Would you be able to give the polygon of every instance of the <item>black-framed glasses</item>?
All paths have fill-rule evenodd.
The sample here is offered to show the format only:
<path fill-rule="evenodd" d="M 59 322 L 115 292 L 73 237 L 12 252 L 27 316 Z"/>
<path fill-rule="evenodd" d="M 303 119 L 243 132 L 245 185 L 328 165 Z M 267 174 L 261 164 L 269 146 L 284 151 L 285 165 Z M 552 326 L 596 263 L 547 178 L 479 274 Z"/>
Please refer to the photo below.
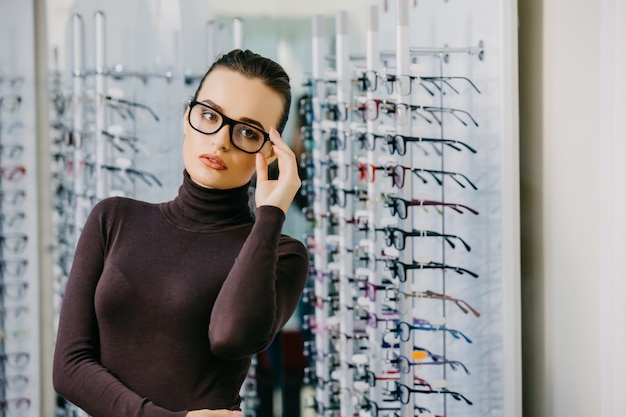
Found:
<path fill-rule="evenodd" d="M 451 108 L 438 107 L 434 106 L 425 106 L 420 109 L 431 114 L 434 112 L 439 112 L 443 116 L 444 113 L 450 114 L 460 122 L 464 126 L 468 126 L 470 123 L 477 127 L 480 125 L 478 123 L 470 113 L 466 111 L 461 109 Z M 469 122 L 463 119 L 459 114 L 461 114 L 470 121 Z M 436 119 L 441 126 L 441 117 Z"/>
<path fill-rule="evenodd" d="M 406 155 L 407 143 L 429 143 L 433 145 L 440 144 L 447 146 L 455 150 L 460 151 L 464 148 L 473 153 L 477 153 L 476 150 L 464 142 L 457 140 L 436 138 L 416 137 L 397 134 L 389 133 L 385 135 L 385 141 L 388 146 L 389 153 L 392 154 L 396 153 L 399 155 Z M 439 150 L 435 148 L 439 155 Z"/>
<path fill-rule="evenodd" d="M 363 122 L 377 120 L 381 113 L 395 116 L 394 117 L 395 122 L 399 125 L 406 125 L 409 121 L 413 113 L 420 117 L 428 123 L 432 125 L 432 119 L 423 113 L 428 113 L 439 125 L 441 122 L 430 109 L 423 106 L 404 103 L 400 103 L 390 100 L 369 99 L 356 107 L 360 111 Z M 434 106 L 432 109 L 436 109 Z"/>
<path fill-rule="evenodd" d="M 160 119 L 153 109 L 147 105 L 140 103 L 124 99 L 119 98 L 115 98 L 106 94 L 103 98 L 108 105 L 123 119 L 128 119 L 135 120 L 135 115 L 133 109 L 139 109 L 143 110 L 151 116 L 153 120 L 159 123 Z"/>
<path fill-rule="evenodd" d="M 376 91 L 378 87 L 378 79 L 381 78 L 380 74 L 374 70 L 366 70 L 361 73 L 354 81 L 357 85 L 361 91 Z"/>
<path fill-rule="evenodd" d="M 453 80 L 460 80 L 464 81 L 474 90 L 479 94 L 481 94 L 481 92 L 478 88 L 468 77 L 460 76 L 427 76 L 425 77 L 420 77 L 420 81 L 422 81 L 422 86 L 428 90 L 424 84 L 424 82 L 428 82 L 435 86 L 439 91 L 445 94 L 444 87 L 451 89 L 454 93 L 460 94 L 459 90 L 452 85 L 451 82 Z M 434 95 L 434 92 L 430 91 L 431 95 Z"/>
<path fill-rule="evenodd" d="M 436 332 L 439 331 L 446 332 L 456 339 L 463 339 L 468 343 L 473 343 L 471 339 L 469 338 L 459 330 L 447 328 L 443 325 L 436 325 L 424 319 L 414 319 L 415 324 L 412 324 L 405 321 L 393 321 L 397 326 L 389 330 L 392 333 L 396 334 L 402 343 L 410 340 L 412 331 L 416 330 L 425 331 L 432 331 Z"/>
<path fill-rule="evenodd" d="M 447 394 L 451 396 L 455 399 L 459 401 L 465 401 L 469 405 L 473 404 L 471 401 L 461 394 L 457 392 L 451 391 L 444 387 L 442 388 L 433 388 L 432 390 L 418 389 L 412 388 L 400 382 L 394 381 L 394 389 L 389 391 L 389 394 L 399 401 L 403 404 L 409 404 L 410 400 L 411 394 L 415 393 L 430 394 Z"/>
<path fill-rule="evenodd" d="M 367 190 L 354 187 L 350 189 L 346 189 L 338 187 L 334 185 L 330 185 L 327 189 L 328 193 L 329 201 L 331 205 L 335 205 L 341 207 L 346 207 L 348 199 L 347 196 L 351 195 L 359 201 L 367 201 L 368 198 L 367 194 Z"/>
<path fill-rule="evenodd" d="M 430 230 L 421 230 L 413 229 L 412 231 L 408 231 L 395 227 L 386 226 L 382 228 L 376 228 L 375 231 L 383 231 L 385 234 L 385 242 L 387 246 L 393 246 L 398 250 L 404 250 L 406 245 L 406 239 L 409 237 L 442 237 L 453 249 L 457 246 L 452 239 L 456 239 L 463 244 L 467 251 L 471 251 L 471 247 L 460 237 L 456 235 L 448 234 Z"/>
<path fill-rule="evenodd" d="M 162 188 L 162 182 L 153 174 L 147 171 L 140 170 L 130 167 L 124 167 L 112 165 L 104 164 L 100 166 L 101 168 L 113 173 L 124 173 L 132 180 L 138 178 L 142 180 L 146 185 L 151 186 L 156 185 Z"/>
<path fill-rule="evenodd" d="M 352 136 L 353 140 L 357 142 L 360 150 L 366 150 L 371 151 L 375 150 L 376 146 L 376 140 L 384 140 L 386 135 L 382 135 L 370 132 L 357 131 L 353 131 Z"/>
<path fill-rule="evenodd" d="M 422 270 L 433 269 L 452 270 L 461 275 L 466 274 L 478 279 L 478 274 L 468 269 L 460 267 L 432 261 L 428 262 L 419 262 L 415 261 L 409 264 L 401 261 L 395 258 L 384 259 L 386 267 L 392 274 L 396 278 L 401 282 L 406 282 L 407 278 L 407 270 Z"/>
<path fill-rule="evenodd" d="M 464 209 L 478 216 L 479 212 L 467 206 L 456 203 L 448 203 L 440 201 L 413 199 L 409 200 L 390 194 L 385 194 L 383 197 L 383 202 L 384 206 L 389 208 L 392 216 L 396 215 L 401 219 L 406 219 L 408 216 L 408 207 L 415 206 L 423 207 L 430 206 L 435 206 L 448 207 L 459 213 L 464 213 L 463 209 Z"/>
<path fill-rule="evenodd" d="M 405 184 L 406 171 L 409 171 L 416 175 L 424 184 L 428 184 L 428 180 L 423 174 L 427 174 L 434 179 L 439 186 L 443 186 L 443 178 L 448 177 L 458 184 L 462 189 L 467 187 L 465 183 L 469 184 L 472 189 L 477 190 L 477 186 L 465 175 L 458 172 L 420 168 L 414 168 L 398 164 L 384 164 L 385 174 L 392 177 L 392 185 L 398 188 L 403 188 Z M 457 177 L 461 177 L 464 181 L 462 181 Z"/>
<path fill-rule="evenodd" d="M 123 135 L 107 130 L 102 130 L 101 133 L 110 140 L 110 142 L 114 148 L 121 152 L 125 152 L 126 148 L 120 144 L 124 143 L 133 153 L 138 153 L 140 149 L 138 145 L 140 142 L 139 138 L 133 136 Z"/>
<path fill-rule="evenodd" d="M 449 82 L 449 79 L 458 78 L 466 78 L 464 77 L 423 77 L 405 74 L 400 75 L 392 74 L 388 74 L 384 75 L 374 70 L 367 70 L 361 72 L 358 77 L 354 81 L 358 86 L 361 91 L 376 91 L 379 85 L 378 80 L 381 79 L 381 84 L 385 85 L 387 94 L 391 95 L 394 91 L 394 86 L 400 95 L 410 95 L 412 92 L 412 83 L 417 82 L 429 95 L 434 96 L 435 92 L 430 88 L 425 85 L 425 81 L 431 83 L 439 90 L 443 92 L 442 86 L 434 82 L 439 81 L 443 84 L 448 85 L 453 91 L 458 92 Z M 466 80 L 476 89 L 469 79 Z"/>
<path fill-rule="evenodd" d="M 234 147 L 246 153 L 251 154 L 257 153 L 262 149 L 266 142 L 270 141 L 270 137 L 268 133 L 253 125 L 232 119 L 207 104 L 193 100 L 188 101 L 189 109 L 189 124 L 194 130 L 207 135 L 212 135 L 216 133 L 225 125 L 229 125 L 229 138 Z"/>
<path fill-rule="evenodd" d="M 394 86 L 399 95 L 410 95 L 412 92 L 412 82 L 419 79 L 419 77 L 404 74 L 398 75 L 391 74 L 387 74 L 386 85 L 387 83 L 387 89 L 389 94 L 393 94 Z"/>
<path fill-rule="evenodd" d="M 445 94 L 445 90 L 444 87 L 446 87 L 455 93 L 460 94 L 459 90 L 451 84 L 451 80 L 462 80 L 468 83 L 476 92 L 481 93 L 477 87 L 469 78 L 460 76 L 429 76 L 425 77 L 401 74 L 402 75 L 387 74 L 387 90 L 389 94 L 392 94 L 394 90 L 394 84 L 400 95 L 410 95 L 412 92 L 412 83 L 417 82 L 427 92 L 432 96 L 436 95 L 435 92 L 424 84 L 427 82 L 435 87 L 441 94 Z"/>
<path fill-rule="evenodd" d="M 327 103 L 327 119 L 334 122 L 340 121 L 344 121 L 348 120 L 349 115 L 348 111 L 352 106 L 345 102 L 337 102 L 335 103 Z"/>

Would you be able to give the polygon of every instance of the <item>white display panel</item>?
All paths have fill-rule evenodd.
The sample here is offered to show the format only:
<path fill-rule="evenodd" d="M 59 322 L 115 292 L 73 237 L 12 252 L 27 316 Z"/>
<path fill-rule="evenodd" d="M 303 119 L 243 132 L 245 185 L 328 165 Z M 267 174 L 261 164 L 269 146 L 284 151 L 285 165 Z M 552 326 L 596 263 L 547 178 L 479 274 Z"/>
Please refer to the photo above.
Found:
<path fill-rule="evenodd" d="M 39 294 L 37 166 L 36 139 L 35 68 L 34 7 L 31 1 L 18 2 L 3 0 L 0 4 L 2 11 L 0 17 L 0 254 L 0 390 L 1 415 L 38 416 L 40 405 L 40 373 Z"/>

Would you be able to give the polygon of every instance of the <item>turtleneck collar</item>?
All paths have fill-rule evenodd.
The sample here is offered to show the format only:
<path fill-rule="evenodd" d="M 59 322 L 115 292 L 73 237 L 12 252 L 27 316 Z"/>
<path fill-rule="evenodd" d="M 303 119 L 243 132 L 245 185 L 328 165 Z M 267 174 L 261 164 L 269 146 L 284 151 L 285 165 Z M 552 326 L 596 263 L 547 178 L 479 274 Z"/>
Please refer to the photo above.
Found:
<path fill-rule="evenodd" d="M 168 219 L 180 227 L 195 231 L 212 230 L 225 227 L 239 225 L 252 222 L 252 217 L 249 202 L 249 183 L 241 187 L 224 190 L 204 188 L 193 182 L 186 169 L 183 174 L 183 182 L 179 189 L 178 195 L 174 200 L 161 204 L 161 210 Z"/>

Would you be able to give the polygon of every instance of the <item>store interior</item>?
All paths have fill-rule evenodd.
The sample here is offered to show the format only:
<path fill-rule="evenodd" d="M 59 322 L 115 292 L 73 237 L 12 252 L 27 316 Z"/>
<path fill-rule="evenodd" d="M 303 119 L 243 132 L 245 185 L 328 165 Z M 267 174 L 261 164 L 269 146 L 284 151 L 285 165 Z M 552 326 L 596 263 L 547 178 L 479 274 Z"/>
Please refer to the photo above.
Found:
<path fill-rule="evenodd" d="M 249 49 L 278 61 L 290 76 L 294 100 L 283 137 L 297 154 L 304 186 L 288 212 L 282 232 L 301 240 L 308 247 L 312 269 L 300 305 L 269 349 L 257 354 L 240 395 L 245 417 L 371 416 L 621 416 L 626 408 L 626 366 L 625 351 L 626 241 L 626 122 L 626 80 L 626 5 L 618 0 L 585 0 L 574 5 L 565 0 L 370 0 L 317 1 L 111 0 L 0 0 L 2 44 L 0 51 L 0 259 L 2 266 L 0 339 L 2 416 L 89 416 L 56 393 L 52 385 L 52 355 L 59 312 L 77 238 L 93 203 L 111 196 L 126 196 L 156 204 L 175 197 L 182 178 L 181 125 L 188 101 L 205 71 L 219 55 L 234 48 Z"/>

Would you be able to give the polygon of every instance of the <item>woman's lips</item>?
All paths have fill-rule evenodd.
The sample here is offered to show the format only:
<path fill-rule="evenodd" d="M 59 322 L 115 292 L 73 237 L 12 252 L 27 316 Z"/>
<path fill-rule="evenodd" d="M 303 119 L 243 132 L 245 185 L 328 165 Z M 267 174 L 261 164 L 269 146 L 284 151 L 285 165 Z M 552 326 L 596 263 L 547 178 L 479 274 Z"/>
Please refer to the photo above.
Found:
<path fill-rule="evenodd" d="M 213 169 L 220 170 L 226 170 L 227 166 L 221 157 L 211 154 L 204 154 L 199 157 L 203 164 Z"/>

